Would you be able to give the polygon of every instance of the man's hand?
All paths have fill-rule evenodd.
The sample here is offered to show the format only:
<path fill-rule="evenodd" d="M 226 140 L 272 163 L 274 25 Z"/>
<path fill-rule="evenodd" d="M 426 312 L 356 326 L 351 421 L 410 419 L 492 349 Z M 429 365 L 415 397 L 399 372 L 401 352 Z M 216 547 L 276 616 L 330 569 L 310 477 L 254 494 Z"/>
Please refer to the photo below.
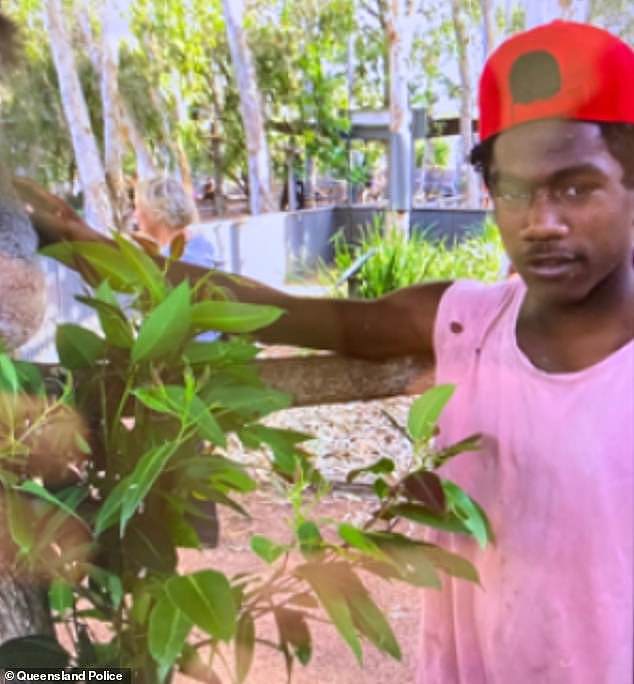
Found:
<path fill-rule="evenodd" d="M 40 246 L 56 243 L 62 241 L 92 241 L 106 239 L 102 235 L 88 226 L 74 209 L 61 199 L 52 194 L 30 179 L 22 177 L 13 177 L 13 185 L 15 190 L 40 237 Z"/>

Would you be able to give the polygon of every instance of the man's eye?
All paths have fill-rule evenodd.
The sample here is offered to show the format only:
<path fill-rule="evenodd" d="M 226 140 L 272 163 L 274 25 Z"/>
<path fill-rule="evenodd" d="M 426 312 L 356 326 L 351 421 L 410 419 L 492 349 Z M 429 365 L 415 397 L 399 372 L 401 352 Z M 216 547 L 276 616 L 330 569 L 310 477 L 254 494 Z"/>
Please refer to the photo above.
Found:
<path fill-rule="evenodd" d="M 522 188 L 499 188 L 495 194 L 496 197 L 505 201 L 523 201 L 530 197 L 530 191 Z"/>
<path fill-rule="evenodd" d="M 592 193 L 596 186 L 589 184 L 569 184 L 556 190 L 556 195 L 557 195 L 565 199 L 572 199 L 570 200 L 586 198 Z"/>

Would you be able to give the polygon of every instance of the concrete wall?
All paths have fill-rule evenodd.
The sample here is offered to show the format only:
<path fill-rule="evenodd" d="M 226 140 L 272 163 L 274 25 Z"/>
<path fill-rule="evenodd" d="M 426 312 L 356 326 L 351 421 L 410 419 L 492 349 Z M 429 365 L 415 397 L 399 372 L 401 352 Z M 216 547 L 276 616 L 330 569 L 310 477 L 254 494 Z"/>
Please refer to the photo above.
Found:
<path fill-rule="evenodd" d="M 222 220 L 196 225 L 192 229 L 208 238 L 214 247 L 222 269 L 255 278 L 273 286 L 282 286 L 286 279 L 317 268 L 320 259 L 329 262 L 332 258 L 330 239 L 335 231 L 333 221 L 334 207 L 327 207 L 312 210 L 273 213 L 233 220 Z"/>

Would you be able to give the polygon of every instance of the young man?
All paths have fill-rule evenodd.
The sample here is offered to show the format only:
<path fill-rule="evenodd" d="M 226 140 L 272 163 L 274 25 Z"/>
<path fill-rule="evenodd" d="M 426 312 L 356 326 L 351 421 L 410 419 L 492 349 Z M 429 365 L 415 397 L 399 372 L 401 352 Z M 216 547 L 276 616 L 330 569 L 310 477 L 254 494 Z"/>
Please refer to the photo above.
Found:
<path fill-rule="evenodd" d="M 480 84 L 480 144 L 472 154 L 494 198 L 495 215 L 518 278 L 492 286 L 464 282 L 418 285 L 373 301 L 294 298 L 256 283 L 224 281 L 240 300 L 277 304 L 287 315 L 260 335 L 261 340 L 334 350 L 340 353 L 376 359 L 412 354 L 435 359 L 438 383 L 453 382 L 458 388 L 442 419 L 439 440 L 446 444 L 478 431 L 483 435 L 484 451 L 456 459 L 447 466 L 447 474 L 473 494 L 489 513 L 496 536 L 496 546 L 481 552 L 471 540 L 444 540 L 472 559 L 480 571 L 482 588 L 448 580 L 440 593 L 426 593 L 418 684 L 623 684 L 632 680 L 633 623 L 634 299 L 634 51 L 622 41 L 593 26 L 558 21 L 510 38 L 488 60 Z M 32 205 L 35 224 L 45 239 L 95 239 L 60 203 L 27 184 L 21 190 Z M 175 279 L 199 273 L 189 266 L 177 266 L 172 273 Z"/>

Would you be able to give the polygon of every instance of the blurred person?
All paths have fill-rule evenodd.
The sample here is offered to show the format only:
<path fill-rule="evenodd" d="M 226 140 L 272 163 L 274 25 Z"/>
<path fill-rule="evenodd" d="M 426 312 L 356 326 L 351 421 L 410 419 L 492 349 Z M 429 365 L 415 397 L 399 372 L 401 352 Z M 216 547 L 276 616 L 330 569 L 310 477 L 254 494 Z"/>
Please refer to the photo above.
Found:
<path fill-rule="evenodd" d="M 179 260 L 207 268 L 213 268 L 218 265 L 214 258 L 214 249 L 207 239 L 200 233 L 193 231 L 188 227 L 199 219 L 194 200 L 177 180 L 167 177 L 156 177 L 151 179 L 139 181 L 136 186 L 135 199 L 135 216 L 139 235 L 155 242 L 162 256 L 168 256 L 171 243 L 177 236 L 182 235 L 185 241 L 184 251 Z"/>

